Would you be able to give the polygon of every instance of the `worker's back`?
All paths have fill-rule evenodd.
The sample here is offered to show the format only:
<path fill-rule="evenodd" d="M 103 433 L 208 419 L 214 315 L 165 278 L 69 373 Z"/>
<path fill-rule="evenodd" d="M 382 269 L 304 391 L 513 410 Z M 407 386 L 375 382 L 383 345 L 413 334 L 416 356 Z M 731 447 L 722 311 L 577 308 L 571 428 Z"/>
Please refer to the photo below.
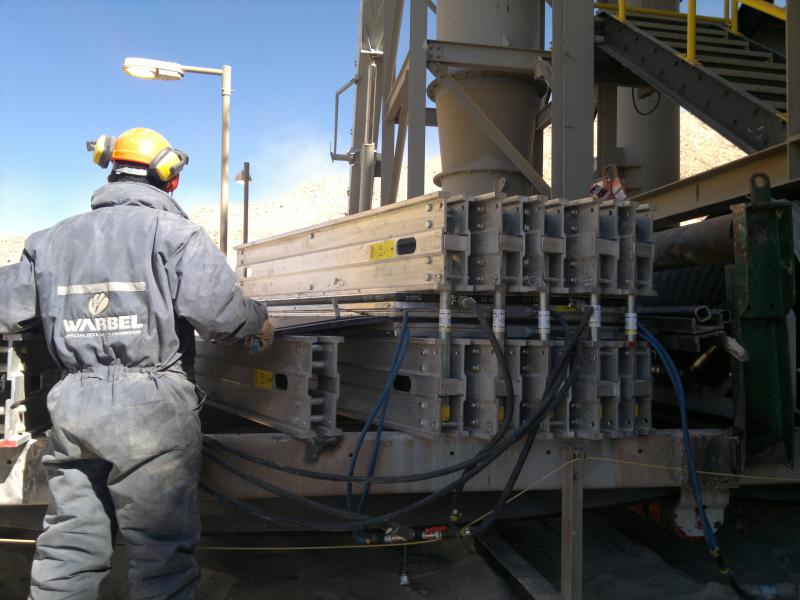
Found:
<path fill-rule="evenodd" d="M 107 184 L 93 195 L 92 211 L 68 219 L 47 230 L 34 234 L 26 243 L 26 252 L 34 266 L 39 310 L 51 350 L 66 371 L 77 371 L 99 365 L 121 364 L 127 367 L 191 370 L 194 349 L 192 325 L 206 338 L 234 335 L 243 326 L 242 313 L 249 313 L 252 320 L 264 319 L 253 310 L 245 310 L 233 276 L 222 256 L 202 229 L 188 220 L 169 195 L 147 184 L 131 182 Z"/>

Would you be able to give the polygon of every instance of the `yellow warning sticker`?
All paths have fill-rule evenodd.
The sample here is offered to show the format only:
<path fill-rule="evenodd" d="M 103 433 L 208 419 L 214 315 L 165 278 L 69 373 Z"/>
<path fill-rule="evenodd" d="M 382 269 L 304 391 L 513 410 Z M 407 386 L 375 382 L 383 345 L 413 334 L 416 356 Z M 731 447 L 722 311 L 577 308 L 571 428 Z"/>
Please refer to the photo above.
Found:
<path fill-rule="evenodd" d="M 384 260 L 396 257 L 396 242 L 393 240 L 387 240 L 382 242 L 378 242 L 370 244 L 370 260 Z"/>
<path fill-rule="evenodd" d="M 451 415 L 451 409 L 449 404 L 442 404 L 440 411 L 440 418 L 442 422 L 449 422 Z"/>
<path fill-rule="evenodd" d="M 258 369 L 254 369 L 254 386 L 258 388 L 267 389 L 273 389 L 273 372 L 268 370 Z"/>

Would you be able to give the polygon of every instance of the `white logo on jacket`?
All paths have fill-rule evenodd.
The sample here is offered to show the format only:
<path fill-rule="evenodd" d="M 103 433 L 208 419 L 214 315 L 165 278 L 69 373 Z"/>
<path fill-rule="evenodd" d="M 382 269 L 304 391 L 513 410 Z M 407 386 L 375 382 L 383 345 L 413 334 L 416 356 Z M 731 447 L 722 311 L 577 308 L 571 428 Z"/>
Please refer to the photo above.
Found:
<path fill-rule="evenodd" d="M 76 319 L 63 319 L 64 338 L 77 337 L 94 337 L 104 335 L 138 335 L 142 333 L 144 325 L 138 321 L 138 315 L 126 315 L 101 317 L 109 307 L 110 299 L 106 293 L 101 292 L 93 295 L 88 302 L 88 310 L 93 318 L 83 317 Z"/>

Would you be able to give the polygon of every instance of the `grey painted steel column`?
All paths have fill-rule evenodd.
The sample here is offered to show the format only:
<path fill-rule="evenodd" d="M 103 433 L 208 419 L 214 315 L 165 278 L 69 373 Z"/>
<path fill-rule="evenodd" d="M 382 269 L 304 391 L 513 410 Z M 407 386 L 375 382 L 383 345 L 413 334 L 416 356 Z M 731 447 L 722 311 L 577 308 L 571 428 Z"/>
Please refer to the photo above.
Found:
<path fill-rule="evenodd" d="M 395 81 L 396 63 L 404 0 L 384 0 L 384 53 L 382 61 L 383 67 L 383 78 L 382 93 L 380 98 L 381 106 L 379 123 L 381 123 L 380 135 L 381 141 L 381 167 L 380 171 L 381 183 L 381 195 L 380 202 L 381 206 L 396 202 L 396 193 L 392 195 L 394 174 L 395 130 L 393 119 L 386 116 L 386 108 L 385 101 Z"/>
<path fill-rule="evenodd" d="M 427 18 L 428 6 L 426 0 L 410 0 L 410 31 L 408 93 L 409 112 L 408 117 L 408 155 L 407 198 L 424 195 L 426 104 L 427 50 Z"/>
<path fill-rule="evenodd" d="M 592 0 L 553 0 L 553 31 L 552 170 L 552 196 L 570 199 L 585 197 L 589 193 L 594 169 L 593 146 L 594 114 L 594 17 Z"/>
<path fill-rule="evenodd" d="M 800 0 L 786 0 L 787 16 L 786 29 L 787 109 L 787 137 L 800 136 L 800 36 L 788 33 L 800 31 Z M 788 144 L 788 171 L 789 179 L 800 178 L 800 141 Z"/>
<path fill-rule="evenodd" d="M 618 163 L 618 149 L 617 134 L 618 122 L 617 118 L 618 106 L 617 86 L 600 83 L 597 90 L 597 162 L 595 172 L 595 178 L 600 177 L 605 166 Z"/>
<path fill-rule="evenodd" d="M 562 500 L 561 507 L 561 594 L 564 600 L 581 600 L 583 574 L 582 570 L 583 530 L 583 459 L 585 455 L 583 450 L 568 448 L 564 455 L 566 461 L 575 461 L 564 468 L 563 475 L 561 496 Z"/>
<path fill-rule="evenodd" d="M 371 112 L 371 125 L 374 130 L 374 124 L 379 115 L 373 108 L 375 104 L 375 98 L 370 98 L 368 81 L 370 65 L 373 60 L 369 52 L 382 53 L 384 38 L 383 21 L 384 0 L 362 0 L 361 4 L 357 62 L 357 79 L 351 147 L 349 152 L 357 152 L 356 157 L 351 164 L 350 170 L 348 214 L 359 213 L 361 182 L 361 148 L 367 134 L 367 129 L 364 116 Z M 378 67 L 377 80 L 381 81 L 383 62 Z M 376 105 L 381 108 L 382 103 Z"/>
<path fill-rule="evenodd" d="M 663 93 L 657 107 L 651 114 L 659 96 L 655 90 L 648 98 L 639 98 L 637 90 L 629 87 L 619 87 L 617 91 L 618 114 L 617 127 L 617 144 L 620 150 L 618 162 L 622 169 L 621 175 L 629 195 L 644 192 L 670 183 L 680 178 L 680 107 Z M 680 10 L 679 0 L 628 0 L 628 6 L 672 10 Z M 631 94 L 637 94 L 635 107 Z M 647 116 L 637 114 L 636 107 Z"/>

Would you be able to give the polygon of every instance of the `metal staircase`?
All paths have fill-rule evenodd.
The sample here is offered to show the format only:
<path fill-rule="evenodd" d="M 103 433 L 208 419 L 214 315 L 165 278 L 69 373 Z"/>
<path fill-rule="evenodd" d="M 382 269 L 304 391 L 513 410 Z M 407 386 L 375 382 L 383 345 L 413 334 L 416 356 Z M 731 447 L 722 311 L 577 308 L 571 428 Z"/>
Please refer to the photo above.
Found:
<path fill-rule="evenodd" d="M 697 116 L 745 151 L 753 152 L 784 142 L 786 135 L 786 64 L 783 56 L 756 42 L 715 23 L 698 21 L 696 43 L 697 61 L 692 63 L 686 59 L 687 41 L 686 20 L 659 16 L 628 16 L 624 22 L 611 13 L 600 11 L 596 17 L 597 47 L 626 69 Z"/>

